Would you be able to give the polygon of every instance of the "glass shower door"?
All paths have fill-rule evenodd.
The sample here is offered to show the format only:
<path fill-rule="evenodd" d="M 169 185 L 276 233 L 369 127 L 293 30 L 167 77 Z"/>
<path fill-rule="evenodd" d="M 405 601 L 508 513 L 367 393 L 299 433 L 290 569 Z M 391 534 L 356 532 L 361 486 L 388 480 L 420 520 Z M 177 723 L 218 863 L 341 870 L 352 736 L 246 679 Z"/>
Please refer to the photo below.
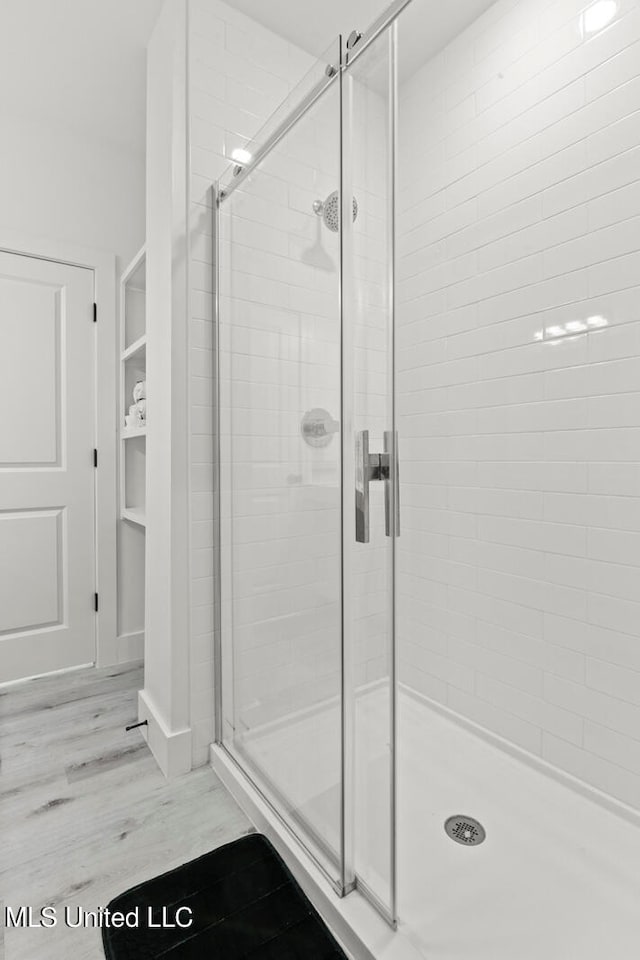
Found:
<path fill-rule="evenodd" d="M 333 84 L 291 123 L 247 175 L 239 175 L 219 204 L 220 551 L 221 555 L 222 740 L 228 751 L 341 891 L 343 887 L 342 704 L 342 599 L 341 530 L 340 237 L 334 217 L 340 181 L 340 92 L 337 72 Z"/>
<path fill-rule="evenodd" d="M 357 45 L 347 52 L 347 66 L 342 77 L 343 358 L 344 429 L 343 472 L 345 635 L 348 657 L 345 666 L 345 720 L 348 742 L 353 744 L 352 780 L 345 783 L 346 801 L 354 816 L 352 855 L 357 883 L 389 920 L 395 923 L 395 638 L 394 615 L 395 545 L 399 530 L 399 505 L 397 495 L 398 458 L 394 400 L 393 223 L 393 176 L 395 69 L 395 30 L 391 27 L 358 53 Z"/>

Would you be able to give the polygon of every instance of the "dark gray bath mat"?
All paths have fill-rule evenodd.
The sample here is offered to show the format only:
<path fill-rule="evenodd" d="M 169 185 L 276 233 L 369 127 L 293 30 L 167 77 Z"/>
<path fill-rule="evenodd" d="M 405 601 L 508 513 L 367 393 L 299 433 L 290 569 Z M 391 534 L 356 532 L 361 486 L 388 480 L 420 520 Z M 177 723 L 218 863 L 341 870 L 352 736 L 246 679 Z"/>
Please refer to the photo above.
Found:
<path fill-rule="evenodd" d="M 137 915 L 139 926 L 102 927 L 106 960 L 346 960 L 345 955 L 268 840 L 260 834 L 251 834 L 215 850 L 170 872 L 135 887 L 110 902 L 108 910 Z M 190 908 L 193 921 L 190 927 L 159 926 L 165 918 L 169 923 L 189 921 L 189 913 L 179 908 Z"/>

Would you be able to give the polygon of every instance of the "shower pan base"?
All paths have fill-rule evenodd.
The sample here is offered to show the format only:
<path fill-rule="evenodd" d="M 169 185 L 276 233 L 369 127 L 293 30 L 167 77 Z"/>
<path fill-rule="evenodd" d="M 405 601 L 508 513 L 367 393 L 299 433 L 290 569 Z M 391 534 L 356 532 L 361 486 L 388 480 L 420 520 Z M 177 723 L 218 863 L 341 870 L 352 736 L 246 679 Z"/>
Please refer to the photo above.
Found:
<path fill-rule="evenodd" d="M 342 901 L 276 815 L 261 800 L 244 774 L 223 748 L 212 747 L 212 766 L 257 827 L 268 835 L 331 928 L 354 957 L 379 960 L 541 960 L 598 960 L 607 955 L 626 960 L 640 956 L 640 931 L 636 923 L 639 896 L 640 828 L 629 819 L 593 800 L 589 793 L 514 755 L 402 688 L 399 697 L 398 867 L 399 927 L 394 933 L 356 890 Z M 294 803 L 303 806 L 316 786 L 297 779 L 297 751 L 308 749 L 308 723 L 319 734 L 318 716 L 266 732 L 252 745 L 254 757 L 287 756 L 291 779 L 283 785 Z M 474 847 L 453 843 L 442 828 L 447 817 L 459 811 L 476 815 L 486 829 L 486 841 Z M 387 716 L 378 690 L 357 699 L 358 723 L 368 725 L 363 742 L 378 743 Z M 334 713 L 326 712 L 326 736 L 333 736 Z M 374 765 L 375 755 L 360 761 Z"/>

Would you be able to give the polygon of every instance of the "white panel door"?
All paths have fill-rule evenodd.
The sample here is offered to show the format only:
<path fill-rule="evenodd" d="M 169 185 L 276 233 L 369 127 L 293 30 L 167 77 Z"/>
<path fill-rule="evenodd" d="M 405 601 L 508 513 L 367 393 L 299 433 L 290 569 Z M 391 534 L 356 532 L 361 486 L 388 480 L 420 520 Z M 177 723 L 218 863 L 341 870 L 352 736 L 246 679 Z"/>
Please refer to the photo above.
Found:
<path fill-rule="evenodd" d="M 95 372 L 92 271 L 29 257 L 0 253 L 0 683 L 95 661 L 95 565 L 94 500 Z"/>

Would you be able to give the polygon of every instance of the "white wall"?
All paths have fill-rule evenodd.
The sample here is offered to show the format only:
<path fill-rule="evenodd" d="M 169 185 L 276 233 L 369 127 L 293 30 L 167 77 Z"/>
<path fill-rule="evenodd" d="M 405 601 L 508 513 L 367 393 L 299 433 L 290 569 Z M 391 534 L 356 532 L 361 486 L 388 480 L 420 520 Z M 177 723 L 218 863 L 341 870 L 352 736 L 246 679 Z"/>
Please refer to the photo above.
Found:
<path fill-rule="evenodd" d="M 640 2 L 620 0 L 617 21 L 597 35 L 583 39 L 577 0 L 499 2 L 402 87 L 400 100 L 399 317 L 402 504 L 400 610 L 402 678 L 424 694 L 627 803 L 640 807 L 640 393 L 640 180 Z M 606 317 L 607 327 L 568 327 L 591 317 Z"/>
<path fill-rule="evenodd" d="M 120 267 L 124 266 L 143 243 L 145 234 L 144 157 L 136 152 L 127 152 L 108 142 L 85 138 L 59 125 L 2 115 L 2 145 L 0 149 L 0 227 L 103 249 L 117 254 Z"/>
<path fill-rule="evenodd" d="M 118 269 L 122 269 L 145 240 L 145 179 L 144 156 L 135 151 L 127 151 L 109 142 L 85 137 L 61 125 L 4 115 L 0 119 L 3 140 L 0 149 L 0 242 L 4 230 L 102 249 L 116 254 Z M 119 524 L 118 560 L 119 572 L 118 603 L 118 632 L 125 635 L 144 628 L 143 565 L 139 564 L 140 550 L 136 537 Z M 140 650 L 121 639 L 119 646 L 122 660 L 139 655 Z"/>

